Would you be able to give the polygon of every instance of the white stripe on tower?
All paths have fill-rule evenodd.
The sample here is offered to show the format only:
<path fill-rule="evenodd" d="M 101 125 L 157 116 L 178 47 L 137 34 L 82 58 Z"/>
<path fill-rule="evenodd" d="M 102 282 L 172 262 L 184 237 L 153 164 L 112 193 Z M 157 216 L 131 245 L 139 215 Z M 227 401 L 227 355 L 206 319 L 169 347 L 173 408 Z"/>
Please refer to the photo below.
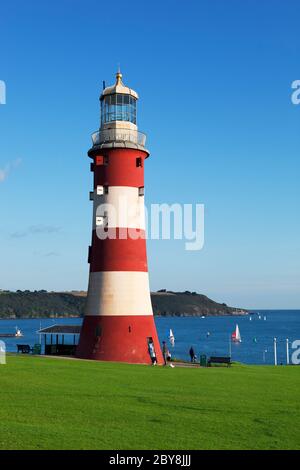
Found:
<path fill-rule="evenodd" d="M 97 189 L 95 189 L 93 211 L 93 229 L 97 229 L 96 221 L 98 216 L 102 216 L 107 215 L 107 228 L 131 228 L 145 230 L 145 217 L 144 196 L 139 196 L 139 188 L 123 186 L 108 186 L 108 194 L 97 196 Z"/>
<path fill-rule="evenodd" d="M 98 272 L 90 273 L 89 284 L 89 291 L 85 315 L 107 315 L 117 316 L 153 315 L 149 287 L 149 278 L 147 272 L 137 272 L 107 271 L 105 272 Z"/>

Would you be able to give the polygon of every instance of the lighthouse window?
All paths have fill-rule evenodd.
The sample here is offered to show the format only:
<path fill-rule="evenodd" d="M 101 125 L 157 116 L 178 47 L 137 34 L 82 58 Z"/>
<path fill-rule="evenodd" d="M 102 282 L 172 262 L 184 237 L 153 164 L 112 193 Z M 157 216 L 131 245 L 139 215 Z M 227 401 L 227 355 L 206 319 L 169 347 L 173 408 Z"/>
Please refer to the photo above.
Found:
<path fill-rule="evenodd" d="M 144 196 L 144 187 L 139 187 L 139 196 Z"/>
<path fill-rule="evenodd" d="M 136 158 L 136 167 L 142 167 L 142 159 L 143 158 L 140 157 Z"/>
<path fill-rule="evenodd" d="M 104 191 L 104 187 L 102 186 L 97 186 L 97 195 L 100 196 L 98 195 L 103 195 Z"/>
<path fill-rule="evenodd" d="M 101 226 L 103 227 L 107 225 L 107 217 L 105 216 L 97 216 L 96 219 L 96 226 Z"/>
<path fill-rule="evenodd" d="M 98 325 L 97 325 L 95 330 L 95 334 L 96 338 L 97 338 L 101 337 L 102 331 L 101 327 Z"/>
<path fill-rule="evenodd" d="M 95 159 L 96 165 L 96 166 L 100 166 L 104 164 L 104 157 L 100 155 L 98 157 L 97 155 Z"/>
<path fill-rule="evenodd" d="M 101 122 L 102 124 L 114 121 L 128 121 L 136 124 L 136 100 L 133 96 L 122 94 L 115 94 L 111 95 L 105 96 L 101 103 Z"/>
<path fill-rule="evenodd" d="M 104 194 L 108 194 L 108 186 L 102 186 L 98 185 L 96 189 L 96 193 L 99 197 L 100 196 Z"/>

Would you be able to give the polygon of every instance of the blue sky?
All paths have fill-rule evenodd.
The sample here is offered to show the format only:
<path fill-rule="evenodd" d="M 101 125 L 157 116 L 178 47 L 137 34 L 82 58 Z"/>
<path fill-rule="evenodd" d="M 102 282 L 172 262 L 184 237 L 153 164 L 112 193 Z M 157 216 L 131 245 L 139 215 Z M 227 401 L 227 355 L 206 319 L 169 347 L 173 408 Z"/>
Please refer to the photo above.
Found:
<path fill-rule="evenodd" d="M 88 197 L 92 182 L 87 151 L 91 144 L 90 134 L 99 127 L 99 96 L 103 81 L 113 83 L 115 70 L 120 62 L 125 83 L 137 90 L 140 96 L 138 120 L 139 129 L 147 133 L 151 156 L 146 165 L 146 203 L 205 203 L 205 247 L 199 252 L 185 252 L 183 241 L 148 241 L 149 269 L 152 289 L 194 290 L 231 305 L 253 308 L 300 308 L 299 137 L 300 107 L 291 104 L 291 82 L 300 78 L 299 2 L 241 0 L 197 1 L 108 2 L 89 0 L 42 1 L 5 0 L 1 2 L 0 19 L 1 60 L 0 77 L 7 85 L 7 105 L 0 105 L 0 289 L 86 290 L 88 275 L 87 252 L 90 241 L 92 207 Z"/>

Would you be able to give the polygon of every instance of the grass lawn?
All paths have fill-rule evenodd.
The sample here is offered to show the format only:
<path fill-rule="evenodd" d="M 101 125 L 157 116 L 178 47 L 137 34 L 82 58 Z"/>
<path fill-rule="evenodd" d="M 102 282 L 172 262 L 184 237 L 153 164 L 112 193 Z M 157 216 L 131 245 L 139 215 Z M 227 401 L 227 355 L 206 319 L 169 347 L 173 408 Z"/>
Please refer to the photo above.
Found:
<path fill-rule="evenodd" d="M 236 449 L 300 449 L 300 402 L 299 397 L 300 367 L 235 366 L 227 368 L 196 369 L 152 367 L 110 363 L 21 356 L 8 356 L 7 365 L 0 365 L 0 449 Z"/>

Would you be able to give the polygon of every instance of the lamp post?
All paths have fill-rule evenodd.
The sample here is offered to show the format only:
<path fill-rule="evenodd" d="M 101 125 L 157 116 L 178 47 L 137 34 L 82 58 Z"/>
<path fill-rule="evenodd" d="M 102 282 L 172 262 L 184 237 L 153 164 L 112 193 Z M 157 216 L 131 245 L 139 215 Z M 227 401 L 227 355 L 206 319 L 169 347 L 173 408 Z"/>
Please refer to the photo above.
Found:
<path fill-rule="evenodd" d="M 263 352 L 263 361 L 265 364 L 266 360 L 266 356 L 267 350 L 266 348 Z"/>
<path fill-rule="evenodd" d="M 274 365 L 277 366 L 277 340 L 278 339 L 274 338 Z"/>
<path fill-rule="evenodd" d="M 287 337 L 286 342 L 286 360 L 288 366 L 290 364 L 289 355 L 289 340 Z"/>

